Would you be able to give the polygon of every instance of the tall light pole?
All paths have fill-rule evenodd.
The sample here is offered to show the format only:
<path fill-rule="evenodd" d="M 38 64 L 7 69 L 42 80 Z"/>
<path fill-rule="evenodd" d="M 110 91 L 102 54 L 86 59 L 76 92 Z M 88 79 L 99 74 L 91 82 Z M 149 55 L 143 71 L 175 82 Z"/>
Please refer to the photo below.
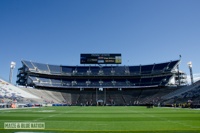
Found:
<path fill-rule="evenodd" d="M 178 86 L 182 85 L 181 84 L 180 79 L 180 75 L 179 64 L 177 65 L 178 73 Z"/>
<path fill-rule="evenodd" d="M 180 86 L 181 85 L 180 76 L 179 64 L 179 62 L 177 66 L 178 72 L 178 85 Z M 179 55 L 180 61 L 181 59 L 181 55 Z"/>
<path fill-rule="evenodd" d="M 193 79 L 192 66 L 192 62 L 191 61 L 187 63 L 190 71 L 191 83 L 192 85 L 194 83 Z"/>
<path fill-rule="evenodd" d="M 12 82 L 13 69 L 14 69 L 16 65 L 16 63 L 15 62 L 11 62 L 10 67 L 10 73 L 9 78 L 9 82 L 12 83 Z"/>

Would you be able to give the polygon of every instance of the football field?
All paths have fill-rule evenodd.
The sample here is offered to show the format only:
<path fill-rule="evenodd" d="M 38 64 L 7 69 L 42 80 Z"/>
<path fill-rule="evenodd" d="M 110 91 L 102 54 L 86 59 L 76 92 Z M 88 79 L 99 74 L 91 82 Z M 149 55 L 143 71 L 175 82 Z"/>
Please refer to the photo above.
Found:
<path fill-rule="evenodd" d="M 119 133 L 123 132 L 126 133 L 130 132 L 139 133 L 177 133 L 200 133 L 200 110 L 196 109 L 167 108 L 150 108 L 142 107 L 124 106 L 114 107 L 116 106 L 90 107 L 69 107 L 48 107 L 34 108 L 12 109 L 6 109 L 0 110 L 0 133 L 29 132 L 49 132 L 53 133 L 68 132 L 73 133 L 84 132 L 95 133 L 114 132 Z M 45 124 L 44 129 L 32 129 L 34 128 L 26 129 L 22 129 L 18 127 L 14 127 L 14 129 L 5 129 L 5 123 L 38 123 L 41 122 Z"/>

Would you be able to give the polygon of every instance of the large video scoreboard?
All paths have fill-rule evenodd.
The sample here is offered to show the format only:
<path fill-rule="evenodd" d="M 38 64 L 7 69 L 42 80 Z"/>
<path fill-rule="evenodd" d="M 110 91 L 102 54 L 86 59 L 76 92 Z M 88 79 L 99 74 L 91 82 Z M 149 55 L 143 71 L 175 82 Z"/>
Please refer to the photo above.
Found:
<path fill-rule="evenodd" d="M 121 58 L 121 54 L 81 54 L 80 57 L 80 64 L 121 64 L 122 60 Z"/>

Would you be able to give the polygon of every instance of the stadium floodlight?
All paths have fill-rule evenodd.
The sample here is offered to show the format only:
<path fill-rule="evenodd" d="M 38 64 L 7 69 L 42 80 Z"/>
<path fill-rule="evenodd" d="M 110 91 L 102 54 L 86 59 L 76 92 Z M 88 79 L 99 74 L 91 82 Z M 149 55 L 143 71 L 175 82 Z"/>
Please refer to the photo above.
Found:
<path fill-rule="evenodd" d="M 191 83 L 192 85 L 194 83 L 193 78 L 192 66 L 192 62 L 191 61 L 187 63 L 190 71 Z"/>
<path fill-rule="evenodd" d="M 16 65 L 16 63 L 12 61 L 10 65 L 10 69 L 9 82 L 12 83 L 13 68 L 14 69 Z"/>

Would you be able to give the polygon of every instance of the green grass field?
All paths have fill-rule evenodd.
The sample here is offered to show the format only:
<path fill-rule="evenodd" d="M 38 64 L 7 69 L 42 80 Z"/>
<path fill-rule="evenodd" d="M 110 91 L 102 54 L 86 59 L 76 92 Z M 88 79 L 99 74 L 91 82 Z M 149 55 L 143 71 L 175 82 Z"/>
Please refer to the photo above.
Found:
<path fill-rule="evenodd" d="M 125 106 L 121 107 L 52 107 L 32 108 L 20 109 L 0 110 L 0 133 L 4 133 L 25 132 L 33 132 L 31 131 L 40 132 L 50 132 L 54 133 L 67 132 L 73 133 L 82 132 L 98 133 L 109 132 L 119 132 L 117 133 L 125 132 L 125 133 L 129 132 L 150 133 L 148 132 L 165 133 L 200 133 L 200 110 L 189 109 L 171 108 L 158 108 L 148 109 L 145 107 L 128 107 Z M 17 129 L 4 129 L 4 122 L 45 122 L 45 130 Z"/>

